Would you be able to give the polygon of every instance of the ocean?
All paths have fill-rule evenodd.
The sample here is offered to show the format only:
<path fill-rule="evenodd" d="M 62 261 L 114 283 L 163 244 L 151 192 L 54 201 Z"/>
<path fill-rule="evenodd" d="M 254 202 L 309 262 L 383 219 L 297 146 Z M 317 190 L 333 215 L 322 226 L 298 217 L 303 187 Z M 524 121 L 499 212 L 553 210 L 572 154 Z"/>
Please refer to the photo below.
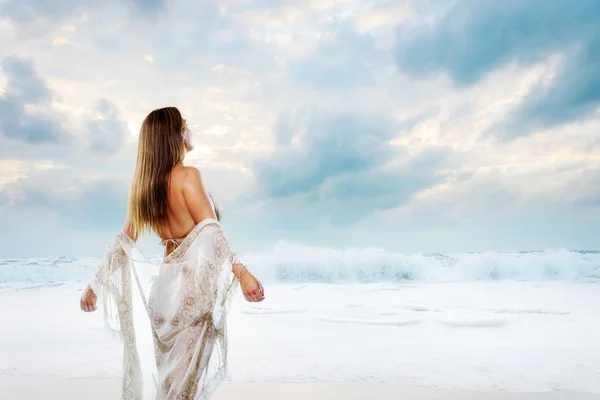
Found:
<path fill-rule="evenodd" d="M 242 258 L 252 271 L 265 283 L 273 284 L 286 283 L 325 283 L 336 284 L 421 282 L 425 283 L 507 281 L 534 282 L 558 281 L 564 282 L 600 283 L 600 251 L 579 250 L 533 251 L 514 253 L 486 252 L 482 253 L 414 254 L 391 253 L 377 248 L 350 248 L 338 250 L 326 248 L 310 247 L 292 243 L 282 242 L 265 251 L 242 254 Z M 55 284 L 86 281 L 94 271 L 99 260 L 95 258 L 77 258 L 64 256 L 55 258 L 0 259 L 0 285 Z M 160 256 L 153 256 L 149 260 L 158 260 Z"/>
<path fill-rule="evenodd" d="M 272 381 L 380 382 L 457 389 L 499 389 L 519 391 L 567 390 L 600 393 L 600 252 L 559 250 L 510 253 L 396 254 L 373 248 L 335 250 L 281 242 L 267 251 L 242 254 L 242 258 L 264 285 L 267 298 L 263 303 L 248 303 L 238 294 L 229 318 L 229 380 L 239 382 Z M 104 331 L 100 311 L 89 314 L 79 311 L 79 296 L 99 260 L 95 258 L 0 259 L 0 312 L 3 322 L 0 332 L 0 374 L 63 377 L 120 377 L 122 346 Z M 154 273 L 148 268 L 142 275 Z"/>

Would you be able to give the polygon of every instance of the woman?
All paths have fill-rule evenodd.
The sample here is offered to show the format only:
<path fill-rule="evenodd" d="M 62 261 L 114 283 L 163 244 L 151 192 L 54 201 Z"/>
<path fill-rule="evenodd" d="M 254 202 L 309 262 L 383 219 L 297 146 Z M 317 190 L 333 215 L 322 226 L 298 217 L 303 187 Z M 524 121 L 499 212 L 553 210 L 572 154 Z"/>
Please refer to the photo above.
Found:
<path fill-rule="evenodd" d="M 123 227 L 108 248 L 91 281 L 81 297 L 81 309 L 86 312 L 95 311 L 98 294 L 103 301 L 106 323 L 109 329 L 120 334 L 124 344 L 122 399 L 207 399 L 220 383 L 225 374 L 227 354 L 226 319 L 236 281 L 240 284 L 245 299 L 251 303 L 264 300 L 264 290 L 261 284 L 248 270 L 231 249 L 219 222 L 221 215 L 220 209 L 205 189 L 199 171 L 195 168 L 181 165 L 185 154 L 192 149 L 191 133 L 179 111 L 173 106 L 152 111 L 145 119 L 140 130 L 137 161 L 129 198 L 128 216 Z M 134 246 L 138 236 L 149 231 L 156 233 L 165 247 L 165 255 L 147 296 L 137 273 L 140 262 L 149 263 Z M 147 354 L 152 354 L 150 362 L 142 362 Z"/>

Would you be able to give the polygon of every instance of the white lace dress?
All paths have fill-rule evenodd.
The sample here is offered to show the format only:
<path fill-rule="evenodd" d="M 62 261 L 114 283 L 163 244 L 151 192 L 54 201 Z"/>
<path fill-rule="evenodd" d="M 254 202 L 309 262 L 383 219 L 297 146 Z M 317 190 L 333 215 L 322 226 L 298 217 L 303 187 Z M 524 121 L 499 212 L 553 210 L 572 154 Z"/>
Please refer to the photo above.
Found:
<path fill-rule="evenodd" d="M 147 297 L 138 274 L 139 264 L 148 262 L 135 247 L 133 240 L 122 232 L 117 235 L 107 250 L 90 283 L 92 290 L 101 298 L 107 327 L 121 337 L 124 345 L 122 399 L 208 399 L 225 376 L 227 364 L 227 332 L 226 321 L 237 280 L 232 272 L 232 264 L 240 262 L 231 249 L 224 232 L 217 220 L 207 219 L 198 224 L 174 250 L 159 265 Z"/>

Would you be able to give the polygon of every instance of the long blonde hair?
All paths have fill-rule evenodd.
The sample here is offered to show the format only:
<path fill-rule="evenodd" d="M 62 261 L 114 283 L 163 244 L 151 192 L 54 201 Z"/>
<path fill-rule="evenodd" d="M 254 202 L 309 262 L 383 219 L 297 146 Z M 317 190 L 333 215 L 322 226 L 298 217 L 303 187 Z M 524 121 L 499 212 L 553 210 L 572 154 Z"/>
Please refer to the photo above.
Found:
<path fill-rule="evenodd" d="M 173 107 L 165 107 L 150 112 L 144 120 L 140 130 L 136 165 L 129 197 L 129 218 L 135 233 L 139 234 L 151 230 L 158 234 L 167 218 L 167 208 L 170 174 L 173 168 L 184 160 L 185 152 L 184 134 L 185 124 L 179 109 Z"/>

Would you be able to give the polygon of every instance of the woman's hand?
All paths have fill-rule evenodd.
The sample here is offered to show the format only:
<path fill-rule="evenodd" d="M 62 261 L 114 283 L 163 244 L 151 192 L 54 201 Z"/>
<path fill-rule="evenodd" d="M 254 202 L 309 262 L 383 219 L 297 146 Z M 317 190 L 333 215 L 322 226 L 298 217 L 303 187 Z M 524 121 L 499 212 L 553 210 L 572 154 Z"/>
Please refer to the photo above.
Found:
<path fill-rule="evenodd" d="M 85 312 L 94 312 L 97 308 L 96 306 L 97 298 L 96 294 L 92 290 L 89 284 L 84 291 L 81 297 L 80 302 L 80 308 Z"/>
<path fill-rule="evenodd" d="M 244 267 L 241 274 L 240 285 L 245 298 L 249 302 L 259 302 L 265 299 L 264 293 L 264 289 L 261 283 Z"/>

